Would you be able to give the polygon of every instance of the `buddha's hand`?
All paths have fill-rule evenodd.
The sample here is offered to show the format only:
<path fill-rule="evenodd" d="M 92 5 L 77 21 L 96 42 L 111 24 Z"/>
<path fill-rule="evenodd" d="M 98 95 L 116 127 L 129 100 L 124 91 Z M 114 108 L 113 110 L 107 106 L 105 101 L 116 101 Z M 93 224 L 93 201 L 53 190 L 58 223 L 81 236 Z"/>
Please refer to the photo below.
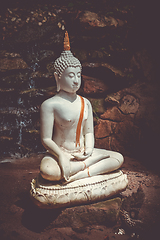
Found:
<path fill-rule="evenodd" d="M 80 161 L 82 161 L 86 159 L 92 155 L 93 149 L 91 148 L 86 148 L 84 152 L 85 153 L 78 153 L 72 154 L 73 157 Z"/>
<path fill-rule="evenodd" d="M 71 171 L 70 160 L 65 157 L 67 156 L 62 155 L 60 156 L 59 157 L 59 164 L 61 168 L 62 172 L 62 175 L 67 182 L 69 179 L 70 173 Z"/>

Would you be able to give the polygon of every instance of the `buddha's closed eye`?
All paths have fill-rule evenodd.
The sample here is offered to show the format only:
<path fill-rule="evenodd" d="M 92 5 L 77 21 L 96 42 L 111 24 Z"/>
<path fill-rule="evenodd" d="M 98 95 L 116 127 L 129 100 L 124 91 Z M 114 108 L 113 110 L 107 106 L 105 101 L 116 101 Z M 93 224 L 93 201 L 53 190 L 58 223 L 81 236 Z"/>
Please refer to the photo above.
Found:
<path fill-rule="evenodd" d="M 73 73 L 69 73 L 69 77 L 72 78 L 76 75 Z"/>

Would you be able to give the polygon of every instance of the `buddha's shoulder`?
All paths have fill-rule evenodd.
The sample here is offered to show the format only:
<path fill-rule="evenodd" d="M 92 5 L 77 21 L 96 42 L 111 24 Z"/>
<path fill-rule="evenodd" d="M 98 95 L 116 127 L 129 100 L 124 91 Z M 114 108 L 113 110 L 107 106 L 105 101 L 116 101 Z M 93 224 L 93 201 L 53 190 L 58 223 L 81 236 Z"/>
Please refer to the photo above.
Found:
<path fill-rule="evenodd" d="M 59 102 L 59 100 L 57 96 L 55 94 L 55 96 L 50 98 L 46 100 L 42 103 L 41 108 L 54 108 L 54 106 L 56 106 Z"/>
<path fill-rule="evenodd" d="M 85 102 L 88 106 L 91 106 L 91 103 L 87 98 L 83 97 L 83 98 Z"/>

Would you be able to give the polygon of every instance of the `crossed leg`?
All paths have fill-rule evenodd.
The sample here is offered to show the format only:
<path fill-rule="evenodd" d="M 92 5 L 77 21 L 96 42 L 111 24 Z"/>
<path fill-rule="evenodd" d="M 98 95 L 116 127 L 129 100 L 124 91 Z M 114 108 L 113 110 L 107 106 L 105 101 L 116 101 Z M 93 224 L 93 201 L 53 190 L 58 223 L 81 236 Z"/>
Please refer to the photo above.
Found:
<path fill-rule="evenodd" d="M 46 155 L 42 160 L 40 166 L 40 173 L 43 178 L 50 181 L 58 181 L 62 179 L 63 178 L 61 169 L 58 163 L 58 161 L 55 157 L 50 154 L 46 154 Z M 84 169 L 84 165 L 82 161 L 70 161 L 71 172 L 70 175 L 73 175 L 80 171 L 82 171 Z M 65 154 L 66 156 L 66 158 L 70 159 L 71 157 L 71 155 L 69 154 Z"/>
<path fill-rule="evenodd" d="M 122 165 L 123 161 L 123 157 L 120 153 L 103 149 L 97 149 L 95 148 L 91 156 L 85 160 L 83 161 L 70 161 L 71 167 L 71 172 L 69 182 L 74 181 L 79 179 L 106 173 L 113 171 L 117 169 Z M 46 155 L 42 160 L 41 162 L 40 169 L 41 176 L 45 179 L 52 181 L 58 181 L 62 179 L 62 173 L 58 163 L 56 159 L 55 159 L 50 155 Z"/>
<path fill-rule="evenodd" d="M 119 168 L 123 164 L 124 160 L 123 156 L 120 153 L 103 149 L 97 149 L 95 148 L 91 157 L 88 158 L 84 161 L 86 168 L 82 171 L 77 172 L 77 173 L 70 177 L 69 182 L 74 181 L 79 179 L 84 178 L 91 176 L 94 176 L 102 174 L 111 172 Z"/>

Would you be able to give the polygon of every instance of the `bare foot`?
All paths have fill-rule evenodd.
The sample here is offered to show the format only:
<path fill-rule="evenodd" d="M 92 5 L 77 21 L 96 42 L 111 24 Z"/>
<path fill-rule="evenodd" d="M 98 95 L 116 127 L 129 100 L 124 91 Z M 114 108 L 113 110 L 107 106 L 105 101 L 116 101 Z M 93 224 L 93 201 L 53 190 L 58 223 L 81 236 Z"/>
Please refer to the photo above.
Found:
<path fill-rule="evenodd" d="M 84 170 L 77 173 L 71 176 L 67 182 L 71 182 L 81 179 L 88 177 L 87 169 L 84 169 Z"/>
<path fill-rule="evenodd" d="M 81 161 L 77 161 L 73 162 L 72 160 L 71 165 L 71 171 L 70 176 L 71 176 L 85 169 L 85 163 Z"/>

